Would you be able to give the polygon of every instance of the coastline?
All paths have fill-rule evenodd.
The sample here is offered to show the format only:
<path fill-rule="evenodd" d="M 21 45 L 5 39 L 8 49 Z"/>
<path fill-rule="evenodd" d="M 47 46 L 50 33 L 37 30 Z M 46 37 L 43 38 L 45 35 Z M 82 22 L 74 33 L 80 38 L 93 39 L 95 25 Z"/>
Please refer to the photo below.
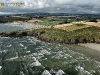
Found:
<path fill-rule="evenodd" d="M 81 43 L 79 44 L 78 45 L 86 47 L 92 49 L 100 51 L 100 44 L 94 43 L 84 43 L 86 44 Z"/>
<path fill-rule="evenodd" d="M 74 45 L 77 49 L 74 50 L 76 51 L 86 55 L 87 56 L 92 58 L 98 61 L 100 61 L 100 57 L 99 59 L 100 55 L 100 44 L 92 43 L 86 43 L 82 42 L 84 43 L 78 43 L 80 42 L 76 43 L 74 43 L 78 41 L 73 40 L 73 41 L 68 43 L 68 41 L 63 40 L 65 38 L 61 36 L 63 35 L 61 35 L 58 37 L 63 38 L 62 40 L 61 40 L 57 39 L 57 37 L 59 34 L 58 33 L 61 33 L 61 31 L 64 36 L 65 35 L 65 31 L 60 30 L 56 29 L 58 30 L 52 29 L 34 29 L 36 30 L 32 29 L 31 30 L 29 29 L 27 30 L 15 31 L 6 33 L 4 32 L 5 33 L 0 33 L 0 36 L 3 37 L 9 37 L 13 38 L 20 37 L 21 38 L 22 37 L 31 36 L 36 38 L 41 41 L 51 43 L 63 44 L 70 45 Z M 56 38 L 55 39 L 47 37 L 47 36 L 44 37 L 43 35 L 45 35 L 43 34 L 48 35 L 48 33 L 47 31 L 51 32 L 49 33 L 50 36 L 53 36 L 51 35 L 50 34 L 51 33 L 55 34 L 55 33 L 58 34 L 58 35 L 54 37 Z"/>
<path fill-rule="evenodd" d="M 84 43 L 86 44 L 81 43 L 73 46 L 76 46 L 77 49 L 73 50 L 76 51 L 85 55 L 88 57 L 92 58 L 92 59 L 100 62 L 100 44 L 94 43 Z M 78 50 L 78 48 L 79 48 L 79 49 Z"/>

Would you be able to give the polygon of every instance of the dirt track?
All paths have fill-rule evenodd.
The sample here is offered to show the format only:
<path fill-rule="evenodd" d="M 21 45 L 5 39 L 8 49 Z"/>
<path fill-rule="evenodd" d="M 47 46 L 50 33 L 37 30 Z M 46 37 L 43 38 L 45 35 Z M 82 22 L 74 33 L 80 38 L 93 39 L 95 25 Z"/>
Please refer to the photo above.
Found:
<path fill-rule="evenodd" d="M 54 26 L 54 28 L 57 28 L 69 26 L 74 25 L 70 23 L 71 24 L 63 24 Z"/>

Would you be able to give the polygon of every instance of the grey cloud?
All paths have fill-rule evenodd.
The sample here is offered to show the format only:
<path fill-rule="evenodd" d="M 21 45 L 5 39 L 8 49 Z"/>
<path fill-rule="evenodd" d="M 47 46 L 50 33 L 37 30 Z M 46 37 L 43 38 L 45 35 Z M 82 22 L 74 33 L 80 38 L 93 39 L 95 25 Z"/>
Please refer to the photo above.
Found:
<path fill-rule="evenodd" d="M 15 2 L 13 1 L 18 2 L 25 2 L 25 6 L 21 7 L 2 7 L 4 8 L 0 9 L 0 12 L 58 12 L 73 13 L 100 13 L 99 9 L 100 11 L 100 0 L 26 0 L 28 1 L 24 0 L 2 0 L 4 1 L 0 0 L 0 2 Z"/>

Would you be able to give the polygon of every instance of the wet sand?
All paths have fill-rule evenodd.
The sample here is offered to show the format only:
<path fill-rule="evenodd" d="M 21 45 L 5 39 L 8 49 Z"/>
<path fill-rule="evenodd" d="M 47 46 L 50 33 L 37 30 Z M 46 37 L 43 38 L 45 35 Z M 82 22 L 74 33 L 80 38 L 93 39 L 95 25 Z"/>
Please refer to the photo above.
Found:
<path fill-rule="evenodd" d="M 88 43 L 84 44 L 79 44 L 75 46 L 77 47 L 81 50 L 76 50 L 76 51 L 86 55 L 87 56 L 100 62 L 100 44 L 92 43 Z"/>

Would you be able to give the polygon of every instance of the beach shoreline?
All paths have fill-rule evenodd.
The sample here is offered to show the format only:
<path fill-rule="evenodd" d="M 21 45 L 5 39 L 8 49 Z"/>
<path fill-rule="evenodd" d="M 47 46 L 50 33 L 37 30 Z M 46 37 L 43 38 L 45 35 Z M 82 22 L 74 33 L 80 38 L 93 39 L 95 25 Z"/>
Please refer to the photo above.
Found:
<path fill-rule="evenodd" d="M 92 49 L 99 51 L 100 51 L 100 44 L 94 43 L 84 43 L 86 44 L 81 43 L 79 44 L 78 45 L 86 47 Z"/>

